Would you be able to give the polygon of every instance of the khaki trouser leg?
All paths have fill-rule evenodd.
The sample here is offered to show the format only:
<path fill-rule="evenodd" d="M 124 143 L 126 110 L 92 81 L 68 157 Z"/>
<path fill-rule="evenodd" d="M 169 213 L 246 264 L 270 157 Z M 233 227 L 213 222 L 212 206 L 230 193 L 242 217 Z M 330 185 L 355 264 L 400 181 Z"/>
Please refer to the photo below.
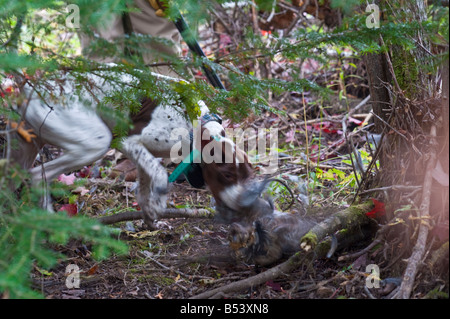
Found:
<path fill-rule="evenodd" d="M 181 54 L 181 47 L 180 45 L 181 37 L 173 22 L 165 18 L 156 16 L 155 11 L 150 5 L 147 0 L 135 0 L 134 5 L 141 12 L 130 12 L 130 18 L 134 33 L 164 38 L 171 41 L 175 44 L 171 47 L 159 44 L 144 44 L 148 49 L 143 55 L 144 63 L 149 64 L 159 62 L 155 56 L 155 51 L 176 56 Z M 99 27 L 94 31 L 99 37 L 109 41 L 122 38 L 125 34 L 122 23 L 122 17 L 117 15 L 105 26 Z M 150 69 L 154 72 L 175 77 L 180 77 L 167 66 L 160 66 Z M 90 59 L 100 62 L 118 62 L 114 57 L 101 57 L 93 55 L 89 55 Z M 88 36 L 81 34 L 80 37 L 83 50 L 88 47 L 91 40 Z"/>

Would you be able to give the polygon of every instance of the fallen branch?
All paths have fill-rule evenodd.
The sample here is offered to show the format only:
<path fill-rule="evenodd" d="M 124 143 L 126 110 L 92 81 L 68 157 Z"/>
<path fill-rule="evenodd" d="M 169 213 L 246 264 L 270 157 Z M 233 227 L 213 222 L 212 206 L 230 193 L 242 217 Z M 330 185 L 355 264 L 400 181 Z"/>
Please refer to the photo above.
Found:
<path fill-rule="evenodd" d="M 218 288 L 210 290 L 194 296 L 189 299 L 205 299 L 210 298 L 214 299 L 218 295 L 225 295 L 228 293 L 245 290 L 262 284 L 270 280 L 272 280 L 284 274 L 287 274 L 291 272 L 304 262 L 305 259 L 310 260 L 309 255 L 306 255 L 302 252 L 298 252 L 292 256 L 286 261 L 259 274 Z"/>
<path fill-rule="evenodd" d="M 159 217 L 162 219 L 175 218 L 209 218 L 213 216 L 212 212 L 206 209 L 178 209 L 170 208 L 165 210 L 164 215 Z M 109 216 L 101 217 L 96 220 L 105 225 L 108 225 L 124 221 L 128 221 L 137 220 L 143 219 L 143 211 L 128 211 Z"/>
<path fill-rule="evenodd" d="M 302 250 L 296 253 L 286 261 L 254 276 L 220 287 L 207 291 L 190 298 L 197 299 L 213 298 L 233 292 L 245 290 L 262 284 L 270 280 L 274 280 L 280 276 L 288 274 L 307 262 L 312 262 L 314 258 L 322 258 L 326 256 L 331 244 L 330 240 L 324 240 L 328 236 L 340 230 L 346 229 L 350 230 L 359 229 L 361 225 L 367 225 L 372 221 L 364 214 L 373 208 L 373 203 L 370 201 L 359 205 L 355 205 L 337 213 L 326 220 L 316 225 L 301 239 L 300 244 Z M 358 236 L 353 236 L 352 244 L 362 239 Z M 350 244 L 347 240 L 346 245 Z"/>
<path fill-rule="evenodd" d="M 432 173 L 436 165 L 437 158 L 436 153 L 436 148 L 434 144 L 436 135 L 436 126 L 432 125 L 430 132 L 430 136 L 432 141 L 432 147 L 424 179 L 421 204 L 419 210 L 419 217 L 421 220 L 418 237 L 410 257 L 408 260 L 408 264 L 403 276 L 403 278 L 397 298 L 402 299 L 406 299 L 410 298 L 416 274 L 420 265 L 425 251 L 428 234 L 430 226 L 429 221 L 431 216 L 429 210 L 430 206 L 431 190 L 433 180 Z"/>

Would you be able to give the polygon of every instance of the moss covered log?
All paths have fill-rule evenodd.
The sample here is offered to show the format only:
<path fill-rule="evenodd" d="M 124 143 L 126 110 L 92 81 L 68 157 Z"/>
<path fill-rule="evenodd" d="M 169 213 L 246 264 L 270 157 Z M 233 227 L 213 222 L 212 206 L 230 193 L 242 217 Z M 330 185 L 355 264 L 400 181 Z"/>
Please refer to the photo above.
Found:
<path fill-rule="evenodd" d="M 328 236 L 340 231 L 342 234 L 347 230 L 353 233 L 354 228 L 369 224 L 372 220 L 364 214 L 368 212 L 374 207 L 372 200 L 365 203 L 351 206 L 343 210 L 336 213 L 332 216 L 313 227 L 308 233 L 303 236 L 300 242 L 300 247 L 305 251 L 309 251 L 316 248 L 320 242 L 324 240 Z M 323 242 L 325 246 L 320 247 L 320 251 L 326 249 L 327 242 Z M 331 243 L 328 241 L 328 250 Z"/>

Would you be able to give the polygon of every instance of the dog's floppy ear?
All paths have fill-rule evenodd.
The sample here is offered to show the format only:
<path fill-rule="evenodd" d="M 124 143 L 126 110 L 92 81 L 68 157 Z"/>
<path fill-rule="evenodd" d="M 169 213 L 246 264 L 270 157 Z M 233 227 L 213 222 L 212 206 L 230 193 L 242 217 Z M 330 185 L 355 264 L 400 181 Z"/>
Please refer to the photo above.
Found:
<path fill-rule="evenodd" d="M 269 183 L 269 182 L 268 178 L 266 178 L 262 181 L 252 181 L 244 192 L 240 197 L 239 202 L 239 206 L 246 208 L 252 206 L 261 195 L 264 191 Z"/>

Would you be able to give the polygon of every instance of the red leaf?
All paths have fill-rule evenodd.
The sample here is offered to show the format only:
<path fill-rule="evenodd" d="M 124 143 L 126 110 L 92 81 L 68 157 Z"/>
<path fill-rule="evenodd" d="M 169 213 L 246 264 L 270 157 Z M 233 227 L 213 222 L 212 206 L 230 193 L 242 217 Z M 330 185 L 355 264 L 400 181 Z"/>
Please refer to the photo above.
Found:
<path fill-rule="evenodd" d="M 268 286 L 270 287 L 275 291 L 282 291 L 282 288 L 280 284 L 273 282 L 273 280 L 270 280 L 265 283 L 267 287 Z"/>
<path fill-rule="evenodd" d="M 371 200 L 372 200 L 374 204 L 374 208 L 369 212 L 366 213 L 366 216 L 370 217 L 368 218 L 373 218 L 375 219 L 384 216 L 386 212 L 385 209 L 385 204 L 377 200 L 372 198 Z"/>
<path fill-rule="evenodd" d="M 57 212 L 66 211 L 67 215 L 71 217 L 76 216 L 78 212 L 77 204 L 63 204 Z"/>
<path fill-rule="evenodd" d="M 83 178 L 85 178 L 94 177 L 90 175 L 92 174 L 91 171 L 92 170 L 91 166 L 86 166 L 80 170 L 77 174 L 78 177 Z"/>

